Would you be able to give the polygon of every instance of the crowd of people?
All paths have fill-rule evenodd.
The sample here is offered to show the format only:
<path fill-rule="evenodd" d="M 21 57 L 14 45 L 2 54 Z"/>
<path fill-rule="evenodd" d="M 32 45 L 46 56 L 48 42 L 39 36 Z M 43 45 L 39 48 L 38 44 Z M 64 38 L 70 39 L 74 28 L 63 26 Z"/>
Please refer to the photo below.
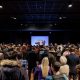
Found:
<path fill-rule="evenodd" d="M 39 45 L 37 46 L 32 46 L 28 44 L 24 43 L 22 44 L 18 44 L 11 43 L 7 44 L 0 44 L 0 80 L 72 80 L 70 79 L 76 80 L 80 80 L 80 44 L 73 44 L 69 43 L 65 44 L 59 44 L 55 43 L 55 44 L 50 43 L 50 45 L 48 46 Z"/>

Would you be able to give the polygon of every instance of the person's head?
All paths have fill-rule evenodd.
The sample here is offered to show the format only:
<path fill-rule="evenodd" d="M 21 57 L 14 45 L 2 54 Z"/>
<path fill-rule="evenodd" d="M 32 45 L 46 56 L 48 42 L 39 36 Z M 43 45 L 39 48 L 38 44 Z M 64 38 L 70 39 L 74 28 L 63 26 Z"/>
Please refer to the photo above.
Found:
<path fill-rule="evenodd" d="M 79 49 L 76 48 L 75 50 L 75 54 L 79 56 Z"/>
<path fill-rule="evenodd" d="M 65 48 L 65 51 L 69 51 L 69 48 Z"/>
<path fill-rule="evenodd" d="M 53 70 L 53 74 L 55 72 L 58 72 L 60 68 L 61 65 L 60 62 L 56 62 L 58 61 L 54 62 L 54 65 L 52 65 Z"/>
<path fill-rule="evenodd" d="M 71 54 L 73 52 L 75 52 L 75 48 L 73 47 L 71 47 L 70 50 Z"/>
<path fill-rule="evenodd" d="M 49 66 L 49 62 L 48 57 L 44 57 L 42 60 L 41 66 L 42 74 L 43 78 L 44 77 L 48 76 Z"/>
<path fill-rule="evenodd" d="M 37 47 L 34 48 L 35 53 L 39 53 L 39 48 Z"/>
<path fill-rule="evenodd" d="M 4 59 L 4 54 L 2 53 L 0 53 L 0 60 Z"/>
<path fill-rule="evenodd" d="M 22 53 L 26 53 L 27 49 L 27 47 L 26 46 L 22 46 L 20 50 Z"/>
<path fill-rule="evenodd" d="M 60 59 L 60 63 L 63 65 L 67 63 L 67 58 L 65 56 L 61 56 Z"/>
<path fill-rule="evenodd" d="M 54 42 L 54 46 L 57 46 L 59 44 L 55 43 Z"/>

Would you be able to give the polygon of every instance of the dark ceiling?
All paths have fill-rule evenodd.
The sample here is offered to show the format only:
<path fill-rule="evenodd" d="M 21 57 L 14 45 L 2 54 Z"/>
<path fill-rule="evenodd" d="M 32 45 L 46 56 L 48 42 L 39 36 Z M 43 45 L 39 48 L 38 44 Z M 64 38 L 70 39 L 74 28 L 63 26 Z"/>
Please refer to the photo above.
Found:
<path fill-rule="evenodd" d="M 0 9 L 0 30 L 14 30 L 18 29 L 27 30 L 41 30 L 39 29 L 47 30 L 62 29 L 71 30 L 73 30 L 71 29 L 76 30 L 74 29 L 79 30 L 80 22 L 80 0 L 0 0 L 0 5 L 4 6 L 2 7 L 4 8 Z M 71 4 L 72 4 L 72 7 L 69 8 L 68 5 Z"/>

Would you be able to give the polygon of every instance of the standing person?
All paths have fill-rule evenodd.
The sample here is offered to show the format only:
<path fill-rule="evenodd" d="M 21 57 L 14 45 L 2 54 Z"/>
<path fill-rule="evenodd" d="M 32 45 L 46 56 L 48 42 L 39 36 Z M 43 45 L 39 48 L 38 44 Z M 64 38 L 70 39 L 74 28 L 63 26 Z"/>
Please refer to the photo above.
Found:
<path fill-rule="evenodd" d="M 40 49 L 37 45 L 34 50 L 34 51 L 36 55 L 36 65 L 40 64 L 40 54 L 39 56 Z"/>
<path fill-rule="evenodd" d="M 65 74 L 68 78 L 69 74 L 69 65 L 67 65 L 67 58 L 65 56 L 61 56 L 60 59 L 60 61 L 61 65 L 59 70 L 60 74 Z"/>
<path fill-rule="evenodd" d="M 25 61 L 27 59 L 28 51 L 27 53 L 28 47 L 29 46 L 23 45 L 22 45 L 20 50 L 22 54 L 22 57 Z"/>
<path fill-rule="evenodd" d="M 43 46 L 45 46 L 46 41 L 44 39 L 43 42 Z"/>
<path fill-rule="evenodd" d="M 54 75 L 52 77 L 54 78 L 51 80 L 68 80 L 68 77 L 63 73 L 62 75 L 59 71 L 61 65 L 60 62 L 55 62 L 53 66 L 52 64 L 52 68 Z"/>
<path fill-rule="evenodd" d="M 25 80 L 28 80 L 28 73 L 27 69 L 28 65 L 28 46 L 24 45 L 21 47 L 20 53 L 22 58 L 21 60 L 20 60 L 22 68 L 21 67 L 21 71 Z"/>
<path fill-rule="evenodd" d="M 0 53 L 0 60 L 4 59 L 4 54 L 2 53 Z"/>
<path fill-rule="evenodd" d="M 36 67 L 34 72 L 35 80 L 45 80 L 45 78 L 50 75 L 51 75 L 51 70 L 49 66 L 49 62 L 48 57 L 44 57 L 42 60 L 41 64 L 37 67 Z"/>
<path fill-rule="evenodd" d="M 30 80 L 31 76 L 31 72 L 33 71 L 34 73 L 34 67 L 36 67 L 36 63 L 37 59 L 36 53 L 33 51 L 29 51 L 28 56 L 28 70 L 29 80 Z"/>
<path fill-rule="evenodd" d="M 76 66 L 79 62 L 79 57 L 77 55 L 76 57 L 75 50 L 76 49 L 72 48 L 70 50 L 70 55 L 67 57 L 68 63 L 70 70 L 69 77 L 71 78 L 73 75 L 73 80 L 76 80 L 77 76 L 76 78 L 77 75 Z"/>
<path fill-rule="evenodd" d="M 56 52 L 57 52 L 57 61 L 59 61 L 62 53 L 61 48 L 62 47 L 59 47 Z"/>
<path fill-rule="evenodd" d="M 56 58 L 53 54 L 54 52 L 49 51 L 48 55 L 49 61 L 49 63 L 50 67 L 53 63 L 54 65 L 54 63 L 56 60 Z"/>
<path fill-rule="evenodd" d="M 70 55 L 70 53 L 69 48 L 65 48 L 64 53 L 63 51 L 63 56 L 68 57 L 66 56 Z"/>

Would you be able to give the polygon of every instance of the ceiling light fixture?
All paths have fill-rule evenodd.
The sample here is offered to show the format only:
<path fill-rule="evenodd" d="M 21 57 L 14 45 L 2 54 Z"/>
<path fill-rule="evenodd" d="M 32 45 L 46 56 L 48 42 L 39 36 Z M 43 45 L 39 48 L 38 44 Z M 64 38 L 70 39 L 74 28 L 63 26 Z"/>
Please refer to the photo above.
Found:
<path fill-rule="evenodd" d="M 22 23 L 21 26 L 23 25 Z"/>
<path fill-rule="evenodd" d="M 2 4 L 1 6 L 0 4 L 0 8 L 3 8 Z"/>
<path fill-rule="evenodd" d="M 12 19 L 17 19 L 15 17 Z"/>
<path fill-rule="evenodd" d="M 59 19 L 62 19 L 62 17 L 59 17 Z"/>
<path fill-rule="evenodd" d="M 16 20 L 16 17 L 10 17 L 15 20 Z"/>
<path fill-rule="evenodd" d="M 66 19 L 68 17 L 63 17 L 63 19 Z"/>
<path fill-rule="evenodd" d="M 69 4 L 68 7 L 71 8 L 72 6 L 72 4 Z"/>
<path fill-rule="evenodd" d="M 54 25 L 52 24 L 48 25 L 51 27 Z"/>
<path fill-rule="evenodd" d="M 56 26 L 58 24 L 55 23 L 54 25 Z"/>

